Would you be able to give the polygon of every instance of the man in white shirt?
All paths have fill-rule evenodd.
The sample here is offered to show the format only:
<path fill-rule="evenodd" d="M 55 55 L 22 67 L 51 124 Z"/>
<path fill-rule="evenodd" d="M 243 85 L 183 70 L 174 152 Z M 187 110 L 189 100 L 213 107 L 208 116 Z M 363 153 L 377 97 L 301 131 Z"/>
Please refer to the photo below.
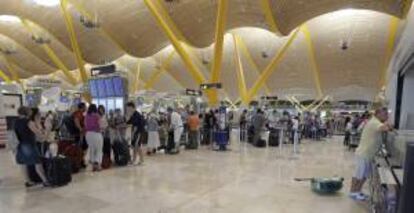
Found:
<path fill-rule="evenodd" d="M 179 149 L 181 136 L 183 132 L 184 128 L 183 126 L 183 122 L 180 114 L 175 111 L 171 108 L 168 108 L 168 112 L 170 115 L 170 127 L 174 132 L 174 139 L 175 147 L 178 152 Z"/>
<path fill-rule="evenodd" d="M 393 129 L 391 125 L 387 123 L 388 117 L 388 108 L 380 108 L 375 111 L 375 115 L 368 121 L 364 128 L 362 133 L 361 138 L 360 144 L 355 153 L 356 157 L 356 171 L 352 179 L 351 188 L 349 196 L 353 199 L 359 201 L 365 200 L 369 197 L 361 192 L 361 191 L 366 179 L 370 177 L 372 170 L 373 161 L 381 146 L 381 136 L 382 132 L 392 131 Z"/>
<path fill-rule="evenodd" d="M 298 116 L 294 116 L 291 121 L 292 121 L 292 127 L 293 137 L 294 153 L 296 154 L 298 152 L 297 147 L 299 141 L 299 137 L 298 133 L 299 129 L 299 118 Z"/>

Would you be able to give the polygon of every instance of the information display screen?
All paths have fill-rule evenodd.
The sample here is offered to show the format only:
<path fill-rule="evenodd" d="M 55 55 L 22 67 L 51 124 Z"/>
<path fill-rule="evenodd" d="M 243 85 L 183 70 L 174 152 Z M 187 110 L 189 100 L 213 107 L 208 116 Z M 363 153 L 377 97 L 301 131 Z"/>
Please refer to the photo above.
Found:
<path fill-rule="evenodd" d="M 98 95 L 99 98 L 106 98 L 107 96 L 106 87 L 104 79 L 97 79 L 97 83 Z"/>
<path fill-rule="evenodd" d="M 114 85 L 112 79 L 108 78 L 104 79 L 103 79 L 105 83 L 106 90 L 106 94 L 107 96 L 105 97 L 113 97 L 115 96 Z"/>
<path fill-rule="evenodd" d="M 97 84 L 96 85 L 97 81 L 98 80 L 92 79 L 90 80 L 89 81 L 89 88 L 91 95 L 93 98 L 98 97 L 98 93 Z"/>
<path fill-rule="evenodd" d="M 115 77 L 112 79 L 115 91 L 115 96 L 120 97 L 126 96 L 125 95 L 125 89 L 124 80 L 120 77 Z"/>
<path fill-rule="evenodd" d="M 123 113 L 124 109 L 124 98 L 115 98 L 115 109 L 120 109 Z"/>
<path fill-rule="evenodd" d="M 113 111 L 114 111 L 116 107 L 115 106 L 115 99 L 113 98 L 108 98 L 107 101 L 106 111 L 108 112 L 112 110 Z"/>

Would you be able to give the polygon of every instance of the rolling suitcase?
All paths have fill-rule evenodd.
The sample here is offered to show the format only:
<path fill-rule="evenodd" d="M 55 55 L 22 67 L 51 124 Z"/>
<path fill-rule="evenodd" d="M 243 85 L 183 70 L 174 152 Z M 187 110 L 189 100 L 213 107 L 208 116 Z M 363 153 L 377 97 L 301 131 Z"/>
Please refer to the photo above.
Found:
<path fill-rule="evenodd" d="M 45 166 L 45 172 L 48 180 L 50 184 L 54 187 L 64 186 L 68 184 L 72 181 L 72 177 L 71 175 L 72 173 L 71 160 L 63 156 L 58 156 L 50 159 L 46 159 Z"/>
<path fill-rule="evenodd" d="M 224 131 L 217 131 L 215 135 L 215 140 L 219 148 L 218 151 L 226 151 L 227 149 L 228 141 L 229 143 L 228 131 L 222 130 Z"/>
<path fill-rule="evenodd" d="M 128 146 L 126 142 L 124 141 L 119 140 L 115 140 L 112 146 L 114 155 L 114 158 L 116 165 L 121 166 L 126 166 L 129 162 L 131 160 L 130 151 Z"/>
<path fill-rule="evenodd" d="M 103 154 L 101 166 L 103 169 L 107 169 L 111 167 L 112 163 L 111 156 L 111 141 L 109 137 L 105 137 L 104 139 L 103 150 Z"/>
<path fill-rule="evenodd" d="M 279 131 L 277 130 L 272 130 L 270 131 L 269 140 L 269 146 L 279 146 Z"/>
<path fill-rule="evenodd" d="M 73 173 L 78 173 L 82 167 L 83 157 L 83 152 L 81 147 L 75 143 L 66 141 L 62 141 L 58 143 L 58 153 L 68 158 L 71 164 L 72 172 Z"/>

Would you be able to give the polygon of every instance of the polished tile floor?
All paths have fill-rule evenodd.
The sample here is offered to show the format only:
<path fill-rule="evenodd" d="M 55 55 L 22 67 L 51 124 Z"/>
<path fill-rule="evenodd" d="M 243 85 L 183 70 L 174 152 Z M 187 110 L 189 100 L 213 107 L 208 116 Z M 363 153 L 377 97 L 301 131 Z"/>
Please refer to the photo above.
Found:
<path fill-rule="evenodd" d="M 345 150 L 340 141 L 340 137 L 321 142 L 304 141 L 301 147 L 301 152 L 297 155 L 292 155 L 292 146 L 284 145 L 282 149 L 276 148 L 257 149 L 250 146 L 233 143 L 229 152 L 217 152 L 211 151 L 204 147 L 195 151 L 186 151 L 176 156 L 159 155 L 147 158 L 144 167 L 133 167 L 115 168 L 98 173 L 86 172 L 75 175 L 72 183 L 65 187 L 50 189 L 38 188 L 27 190 L 22 186 L 23 181 L 19 175 L 19 170 L 13 163 L 11 155 L 4 150 L 0 151 L 0 213 L 7 213 L 53 213 L 81 213 L 85 212 L 120 213 L 134 212 L 145 213 L 167 213 L 172 212 L 207 213 L 268 213 L 362 213 L 367 212 L 366 204 L 354 202 L 347 197 L 350 176 L 353 172 L 353 154 Z M 341 192 L 333 196 L 319 196 L 310 191 L 309 183 L 295 182 L 294 177 L 332 176 L 335 175 L 344 176 L 347 183 Z"/>

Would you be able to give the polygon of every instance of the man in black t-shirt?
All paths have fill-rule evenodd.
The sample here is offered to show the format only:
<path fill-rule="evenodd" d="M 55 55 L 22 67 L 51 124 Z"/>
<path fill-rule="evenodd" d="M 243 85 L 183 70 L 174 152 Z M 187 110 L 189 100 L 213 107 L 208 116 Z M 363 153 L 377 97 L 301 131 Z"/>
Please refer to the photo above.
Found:
<path fill-rule="evenodd" d="M 132 162 L 132 164 L 137 165 L 142 165 L 144 161 L 143 156 L 142 146 L 140 138 L 142 134 L 145 130 L 145 120 L 143 116 L 137 111 L 134 103 L 130 102 L 127 105 L 127 112 L 130 116 L 127 122 L 127 124 L 132 126 L 132 136 L 131 143 L 133 151 Z M 136 163 L 137 155 L 139 155 L 139 161 L 137 162 Z"/>

